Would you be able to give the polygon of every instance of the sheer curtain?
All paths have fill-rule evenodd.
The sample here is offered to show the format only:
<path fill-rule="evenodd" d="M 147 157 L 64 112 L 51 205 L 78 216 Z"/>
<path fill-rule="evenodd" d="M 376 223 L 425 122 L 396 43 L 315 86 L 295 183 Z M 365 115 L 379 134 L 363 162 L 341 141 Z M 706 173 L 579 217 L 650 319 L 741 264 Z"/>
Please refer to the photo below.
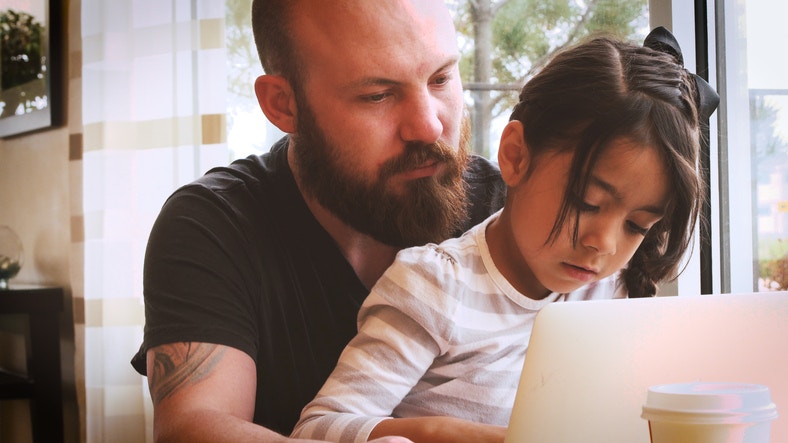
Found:
<path fill-rule="evenodd" d="M 132 370 L 129 361 L 141 342 L 144 319 L 142 297 L 142 266 L 146 242 L 152 224 L 164 200 L 177 187 L 203 174 L 210 167 L 229 162 L 225 128 L 226 62 L 224 34 L 225 1 L 221 0 L 81 0 L 83 149 L 81 167 L 82 201 L 73 217 L 82 222 L 84 239 L 75 245 L 75 256 L 82 269 L 74 272 L 75 311 L 84 312 L 84 322 L 77 315 L 76 336 L 76 374 L 84 438 L 87 442 L 132 442 L 151 441 L 151 405 L 145 379 Z"/>

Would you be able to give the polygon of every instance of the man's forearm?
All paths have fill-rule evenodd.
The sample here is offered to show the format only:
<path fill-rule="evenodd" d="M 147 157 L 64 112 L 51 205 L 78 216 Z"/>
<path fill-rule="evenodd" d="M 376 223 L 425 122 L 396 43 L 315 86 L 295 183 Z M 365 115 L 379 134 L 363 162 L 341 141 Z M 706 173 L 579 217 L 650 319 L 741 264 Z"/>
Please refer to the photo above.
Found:
<path fill-rule="evenodd" d="M 169 420 L 164 416 L 154 422 L 154 441 L 158 443 L 171 443 L 184 442 L 197 443 L 202 442 L 221 443 L 225 442 L 234 443 L 254 442 L 277 443 L 284 442 L 291 443 L 304 442 L 308 440 L 300 440 L 290 439 L 280 434 L 253 423 L 234 416 L 216 411 L 204 410 L 178 414 L 177 420 Z"/>

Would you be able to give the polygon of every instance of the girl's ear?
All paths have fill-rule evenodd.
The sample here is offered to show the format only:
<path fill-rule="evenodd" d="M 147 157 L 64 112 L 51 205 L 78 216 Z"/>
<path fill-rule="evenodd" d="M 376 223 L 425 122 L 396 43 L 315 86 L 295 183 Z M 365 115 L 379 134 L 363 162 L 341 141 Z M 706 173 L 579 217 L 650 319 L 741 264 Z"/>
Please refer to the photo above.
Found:
<path fill-rule="evenodd" d="M 259 105 L 263 112 L 270 121 L 281 130 L 286 133 L 294 133 L 296 128 L 296 119 L 297 109 L 293 91 L 288 81 L 283 77 L 275 75 L 262 75 L 257 78 L 254 86 Z"/>
<path fill-rule="evenodd" d="M 521 122 L 514 120 L 508 123 L 503 130 L 498 152 L 498 161 L 502 176 L 507 185 L 511 187 L 520 183 L 525 177 L 528 170 L 530 159 L 528 148 L 525 142 L 523 128 Z"/>

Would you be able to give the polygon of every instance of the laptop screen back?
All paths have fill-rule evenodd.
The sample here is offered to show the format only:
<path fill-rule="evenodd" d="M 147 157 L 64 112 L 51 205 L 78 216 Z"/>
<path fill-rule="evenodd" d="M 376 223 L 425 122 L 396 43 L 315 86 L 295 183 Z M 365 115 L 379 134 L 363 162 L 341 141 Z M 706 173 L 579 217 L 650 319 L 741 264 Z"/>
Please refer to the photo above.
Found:
<path fill-rule="evenodd" d="M 788 443 L 788 292 L 777 293 L 732 294 L 556 303 L 545 307 L 537 316 L 530 342 L 506 439 L 506 443 L 616 442 L 649 443 L 648 422 L 640 417 L 648 386 L 660 384 L 697 381 L 754 383 L 768 386 L 780 416 L 772 424 L 771 441 Z"/>

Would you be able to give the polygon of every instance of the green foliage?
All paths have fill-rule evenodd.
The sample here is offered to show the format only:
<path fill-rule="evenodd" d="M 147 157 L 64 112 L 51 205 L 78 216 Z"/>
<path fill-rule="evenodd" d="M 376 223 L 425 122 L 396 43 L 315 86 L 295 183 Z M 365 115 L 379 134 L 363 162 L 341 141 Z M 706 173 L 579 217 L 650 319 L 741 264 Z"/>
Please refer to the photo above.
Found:
<path fill-rule="evenodd" d="M 776 290 L 788 290 L 788 242 L 778 238 L 776 241 L 772 241 L 769 245 L 763 245 L 759 246 L 759 251 L 766 251 L 761 254 L 764 258 L 759 261 L 759 276 L 764 279 L 769 287 Z"/>
<path fill-rule="evenodd" d="M 252 106 L 256 106 L 253 85 L 256 77 L 263 73 L 262 68 L 256 50 L 252 33 L 250 14 L 252 0 L 226 0 L 225 23 L 227 57 L 229 78 L 228 78 L 230 94 L 241 99 L 247 99 Z"/>
<path fill-rule="evenodd" d="M 1 43 L 0 52 L 1 56 L 0 64 L 2 68 L 1 83 L 3 90 L 21 85 L 41 77 L 45 66 L 44 41 L 44 27 L 30 14 L 9 9 L 0 14 L 0 39 Z"/>
<path fill-rule="evenodd" d="M 636 41 L 642 41 L 648 30 L 648 0 L 494 0 L 460 0 L 455 22 L 458 30 L 467 43 L 462 49 L 461 71 L 464 82 L 480 81 L 473 78 L 474 64 L 488 62 L 492 63 L 492 74 L 491 83 L 506 84 L 523 84 L 547 61 L 554 52 L 590 34 L 601 32 Z M 478 54 L 473 43 L 475 23 L 471 22 L 471 8 L 483 3 L 496 12 L 493 18 L 492 54 Z M 516 101 L 516 94 L 509 91 L 492 94 L 494 104 L 491 108 L 494 117 L 509 112 Z M 476 59 L 487 57 L 488 61 Z"/>
<path fill-rule="evenodd" d="M 494 46 L 496 50 L 494 58 L 502 68 L 522 63 L 524 59 L 531 62 L 540 59 L 549 53 L 551 46 L 546 30 L 555 28 L 563 18 L 572 15 L 568 3 L 555 1 L 551 2 L 529 0 L 527 1 L 511 1 L 504 6 L 497 16 L 494 23 Z"/>
<path fill-rule="evenodd" d="M 642 15 L 647 6 L 646 1 L 599 0 L 596 4 L 595 12 L 591 16 L 586 27 L 586 33 L 591 34 L 597 32 L 603 32 L 612 34 L 622 38 L 636 39 L 636 37 L 644 38 L 645 35 L 637 35 L 637 18 Z"/>

